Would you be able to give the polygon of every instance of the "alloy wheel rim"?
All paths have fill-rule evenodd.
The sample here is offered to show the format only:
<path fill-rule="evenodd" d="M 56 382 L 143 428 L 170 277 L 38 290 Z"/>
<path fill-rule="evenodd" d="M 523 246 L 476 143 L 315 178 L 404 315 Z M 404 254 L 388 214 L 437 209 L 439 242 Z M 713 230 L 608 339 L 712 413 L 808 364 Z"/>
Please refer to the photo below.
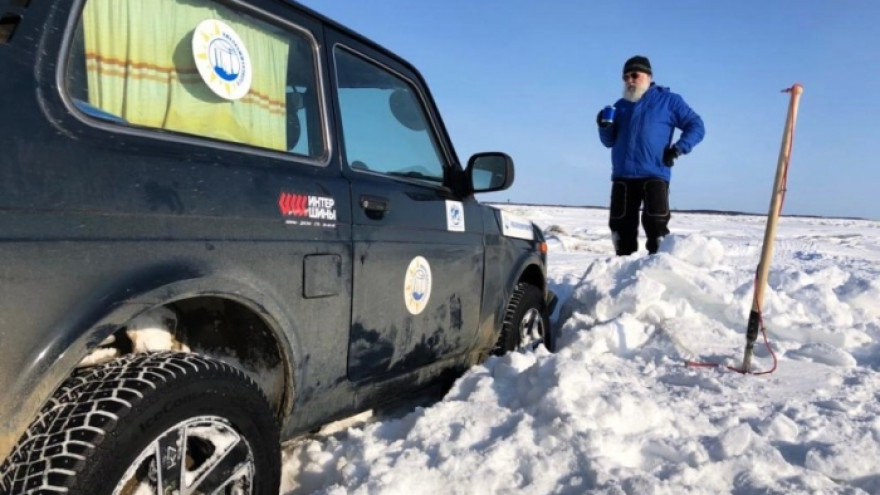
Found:
<path fill-rule="evenodd" d="M 544 337 L 544 321 L 540 311 L 536 308 L 531 308 L 524 314 L 520 324 L 520 349 L 533 349 L 543 343 Z"/>
<path fill-rule="evenodd" d="M 112 495 L 185 495 L 206 494 L 249 495 L 253 493 L 255 466 L 253 450 L 245 438 L 236 431 L 226 419 L 214 416 L 199 416 L 182 421 L 163 432 L 141 452 L 122 477 Z"/>

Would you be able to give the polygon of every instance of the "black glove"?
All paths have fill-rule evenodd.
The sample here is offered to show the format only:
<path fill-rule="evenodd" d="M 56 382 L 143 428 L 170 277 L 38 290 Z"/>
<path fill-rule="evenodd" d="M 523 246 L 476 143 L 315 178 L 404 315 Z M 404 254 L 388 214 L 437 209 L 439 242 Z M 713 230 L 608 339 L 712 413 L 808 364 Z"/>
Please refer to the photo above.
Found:
<path fill-rule="evenodd" d="M 663 157 L 663 163 L 668 167 L 672 167 L 674 164 L 674 160 L 678 158 L 682 153 L 677 147 L 673 146 L 669 146 L 664 150 Z"/>
<path fill-rule="evenodd" d="M 603 110 L 601 110 L 597 113 L 596 120 L 597 125 L 601 128 L 605 128 L 610 127 L 614 123 L 602 122 L 602 116 Z"/>

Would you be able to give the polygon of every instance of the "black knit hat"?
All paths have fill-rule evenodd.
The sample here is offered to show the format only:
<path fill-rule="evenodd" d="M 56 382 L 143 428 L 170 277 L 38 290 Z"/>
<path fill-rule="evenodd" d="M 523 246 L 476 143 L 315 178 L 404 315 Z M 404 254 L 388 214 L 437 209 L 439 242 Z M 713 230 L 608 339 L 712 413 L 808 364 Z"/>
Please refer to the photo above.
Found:
<path fill-rule="evenodd" d="M 651 65 L 647 57 L 639 55 L 631 57 L 627 60 L 623 68 L 623 72 L 624 74 L 637 71 L 652 75 Z"/>

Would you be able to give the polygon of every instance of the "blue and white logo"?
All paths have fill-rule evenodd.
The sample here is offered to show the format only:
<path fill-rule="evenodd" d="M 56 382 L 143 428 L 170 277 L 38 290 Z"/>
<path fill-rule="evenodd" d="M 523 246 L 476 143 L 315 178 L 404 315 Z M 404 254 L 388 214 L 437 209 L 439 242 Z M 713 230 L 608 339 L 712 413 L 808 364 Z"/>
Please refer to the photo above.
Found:
<path fill-rule="evenodd" d="M 251 86 L 253 74 L 250 56 L 242 40 L 230 26 L 219 20 L 210 19 L 201 22 L 194 31 L 192 42 L 193 55 L 200 75 L 204 81 L 213 92 L 224 99 L 235 100 L 242 98 L 249 92 Z"/>
<path fill-rule="evenodd" d="M 208 48 L 209 61 L 214 71 L 222 80 L 232 82 L 240 77 L 243 69 L 241 60 L 240 53 L 229 39 L 221 38 L 216 38 L 210 41 Z"/>
<path fill-rule="evenodd" d="M 465 232 L 465 216 L 462 202 L 447 200 L 446 202 L 447 224 L 447 231 Z"/>
<path fill-rule="evenodd" d="M 425 308 L 430 298 L 432 285 L 432 276 L 430 266 L 428 262 L 424 257 L 416 256 L 411 261 L 406 271 L 404 285 L 404 300 L 406 308 L 411 314 L 416 315 L 420 314 Z"/>

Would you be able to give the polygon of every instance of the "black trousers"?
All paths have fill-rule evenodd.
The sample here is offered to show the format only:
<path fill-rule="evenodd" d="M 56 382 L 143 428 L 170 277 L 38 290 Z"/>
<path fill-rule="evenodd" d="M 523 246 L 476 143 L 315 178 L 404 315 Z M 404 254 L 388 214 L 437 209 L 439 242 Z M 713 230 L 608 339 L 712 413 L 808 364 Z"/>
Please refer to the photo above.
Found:
<path fill-rule="evenodd" d="M 619 256 L 632 254 L 638 250 L 638 237 L 639 215 L 641 207 L 644 203 L 644 209 L 641 214 L 641 222 L 647 238 L 646 247 L 650 254 L 656 253 L 662 238 L 670 233 L 667 227 L 671 216 L 668 201 L 668 181 L 656 178 L 647 178 L 643 179 L 613 179 L 609 215 L 609 223 L 616 252 Z"/>

